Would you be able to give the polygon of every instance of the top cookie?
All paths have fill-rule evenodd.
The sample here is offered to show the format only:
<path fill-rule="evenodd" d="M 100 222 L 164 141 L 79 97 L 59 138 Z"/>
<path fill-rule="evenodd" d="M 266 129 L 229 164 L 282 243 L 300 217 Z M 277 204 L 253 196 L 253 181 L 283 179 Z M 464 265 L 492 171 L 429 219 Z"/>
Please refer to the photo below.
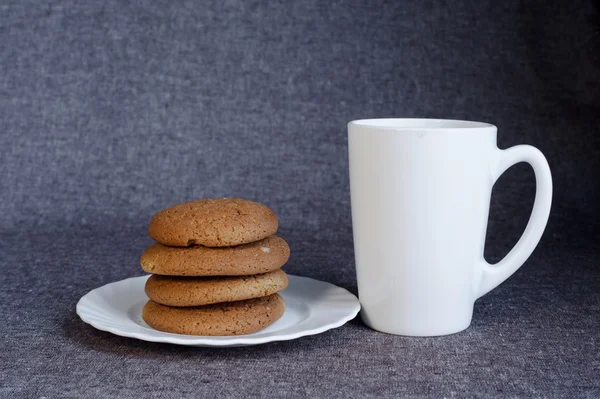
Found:
<path fill-rule="evenodd" d="M 148 230 L 150 237 L 162 244 L 172 246 L 186 247 L 192 245 L 201 245 L 209 247 L 220 247 L 233 246 L 257 241 L 272 235 L 278 230 L 278 219 L 274 212 L 264 205 L 252 201 L 235 198 L 223 198 L 221 199 L 204 199 L 182 203 L 163 210 L 152 217 Z"/>

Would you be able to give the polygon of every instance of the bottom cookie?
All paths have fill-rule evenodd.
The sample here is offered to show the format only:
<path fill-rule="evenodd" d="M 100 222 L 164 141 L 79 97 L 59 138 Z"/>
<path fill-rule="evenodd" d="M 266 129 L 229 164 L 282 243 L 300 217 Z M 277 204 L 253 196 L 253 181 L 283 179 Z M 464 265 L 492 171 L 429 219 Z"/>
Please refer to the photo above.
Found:
<path fill-rule="evenodd" d="M 142 317 L 149 326 L 161 331 L 180 334 L 210 336 L 225 336 L 249 334 L 262 330 L 276 321 L 282 316 L 285 310 L 285 304 L 280 295 L 275 294 L 264 297 L 236 302 L 223 303 L 194 307 L 172 307 L 159 304 L 151 300 L 147 302 L 143 309 Z"/>

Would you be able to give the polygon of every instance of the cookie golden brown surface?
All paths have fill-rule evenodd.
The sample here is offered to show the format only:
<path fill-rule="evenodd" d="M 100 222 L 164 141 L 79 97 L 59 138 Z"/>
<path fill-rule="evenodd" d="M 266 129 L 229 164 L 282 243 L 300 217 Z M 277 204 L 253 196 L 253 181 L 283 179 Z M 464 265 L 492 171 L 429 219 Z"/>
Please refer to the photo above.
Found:
<path fill-rule="evenodd" d="M 198 246 L 184 248 L 170 247 L 157 243 L 150 246 L 142 255 L 140 261 L 143 270 L 149 273 L 176 276 L 232 276 L 251 275 L 269 272 L 281 268 L 288 260 L 290 253 L 290 248 L 283 238 L 272 236 L 259 241 L 248 244 L 233 247 L 213 248 Z"/>
<path fill-rule="evenodd" d="M 220 247 L 233 246 L 252 242 L 263 239 L 274 234 L 278 228 L 278 219 L 274 212 L 266 206 L 252 201 L 236 198 L 222 198 L 220 199 L 204 199 L 182 203 L 163 210 L 152 217 L 148 231 L 151 238 L 165 245 L 184 247 L 195 245 L 200 245 L 210 247 Z"/>
<path fill-rule="evenodd" d="M 149 298 L 155 302 L 168 306 L 185 307 L 205 305 L 224 302 L 232 302 L 267 296 L 278 292 L 286 288 L 288 284 L 288 277 L 281 269 L 267 273 L 249 276 L 219 277 L 177 277 L 153 275 L 146 281 L 145 291 Z"/>
<path fill-rule="evenodd" d="M 253 333 L 265 328 L 281 318 L 285 310 L 285 304 L 282 298 L 277 293 L 269 296 L 249 300 L 194 307 L 172 307 L 159 304 L 151 300 L 147 302 L 143 309 L 142 316 L 148 325 L 160 331 L 181 334 L 209 336 L 222 336 L 241 335 Z"/>

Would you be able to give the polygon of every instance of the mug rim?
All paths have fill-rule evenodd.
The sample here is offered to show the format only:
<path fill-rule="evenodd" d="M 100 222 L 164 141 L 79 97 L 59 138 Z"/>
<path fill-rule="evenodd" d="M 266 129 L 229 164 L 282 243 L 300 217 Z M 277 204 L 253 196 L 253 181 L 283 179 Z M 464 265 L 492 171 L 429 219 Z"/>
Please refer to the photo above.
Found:
<path fill-rule="evenodd" d="M 348 122 L 348 126 L 354 126 L 366 128 L 408 131 L 411 130 L 460 130 L 467 129 L 471 130 L 496 128 L 495 125 L 485 122 L 449 119 L 425 118 L 372 118 L 368 119 L 359 119 Z"/>

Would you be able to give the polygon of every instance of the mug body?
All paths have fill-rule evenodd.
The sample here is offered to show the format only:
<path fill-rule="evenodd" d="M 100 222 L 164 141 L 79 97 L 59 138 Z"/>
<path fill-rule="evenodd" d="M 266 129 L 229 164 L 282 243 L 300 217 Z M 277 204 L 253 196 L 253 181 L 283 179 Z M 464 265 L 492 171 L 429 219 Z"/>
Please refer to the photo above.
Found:
<path fill-rule="evenodd" d="M 496 127 L 485 123 L 462 121 L 423 119 L 370 119 L 350 122 L 348 126 L 351 198 L 356 270 L 362 319 L 371 328 L 388 333 L 412 336 L 433 336 L 455 333 L 468 327 L 471 321 L 474 301 L 477 297 L 475 285 L 481 273 L 477 266 L 482 259 L 493 179 L 490 167 L 496 148 Z"/>

